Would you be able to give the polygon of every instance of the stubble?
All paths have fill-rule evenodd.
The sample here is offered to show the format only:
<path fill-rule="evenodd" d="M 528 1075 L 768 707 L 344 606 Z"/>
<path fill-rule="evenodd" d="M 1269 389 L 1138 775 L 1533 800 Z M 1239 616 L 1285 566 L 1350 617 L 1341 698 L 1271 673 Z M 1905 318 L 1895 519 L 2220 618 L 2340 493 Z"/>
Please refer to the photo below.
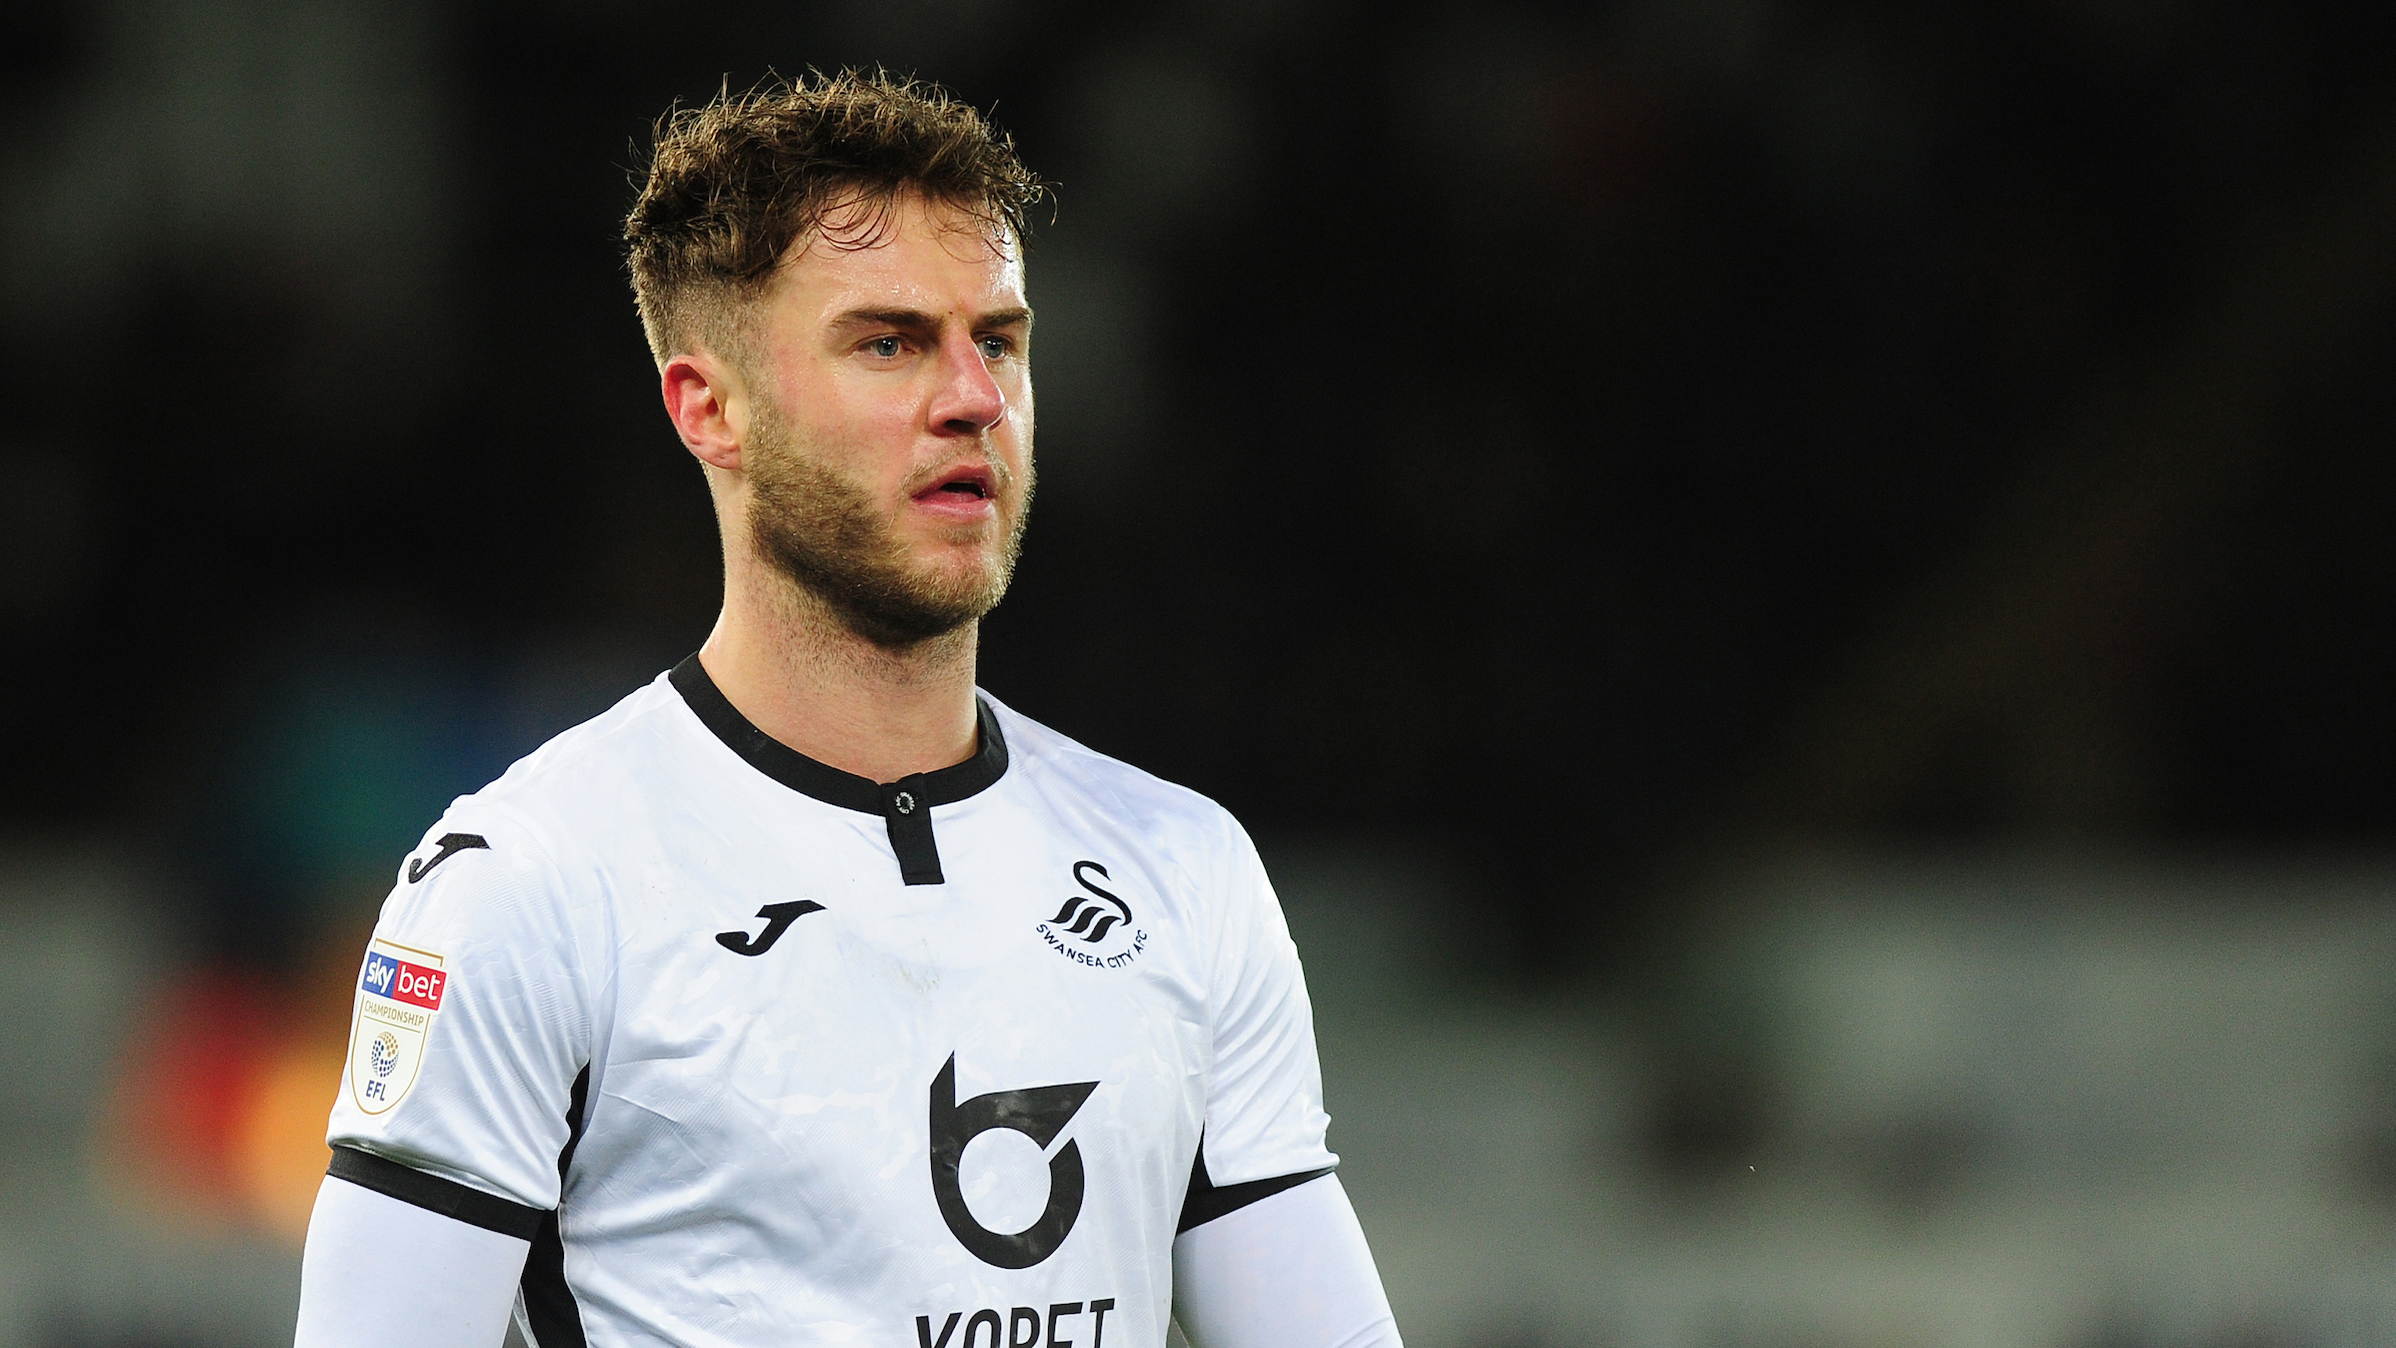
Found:
<path fill-rule="evenodd" d="M 745 520 L 757 554 L 786 578 L 822 602 L 847 631 L 892 652 L 915 648 L 973 624 L 998 604 L 1011 580 L 1029 510 L 1031 483 L 1027 462 L 1021 496 L 998 554 L 987 567 L 912 566 L 895 528 L 894 510 L 810 455 L 779 408 L 759 405 L 744 453 L 751 491 Z M 993 459 L 1001 501 L 1005 500 L 1005 466 Z"/>

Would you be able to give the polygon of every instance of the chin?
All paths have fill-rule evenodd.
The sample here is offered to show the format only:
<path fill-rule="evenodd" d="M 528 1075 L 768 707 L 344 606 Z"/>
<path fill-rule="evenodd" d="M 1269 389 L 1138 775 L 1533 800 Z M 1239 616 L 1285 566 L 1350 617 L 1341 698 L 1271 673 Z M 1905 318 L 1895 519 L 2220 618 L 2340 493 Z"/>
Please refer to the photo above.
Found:
<path fill-rule="evenodd" d="M 1007 578 L 995 573 L 994 569 L 978 567 L 968 570 L 941 569 L 921 576 L 918 592 L 931 599 L 934 606 L 950 612 L 971 613 L 976 617 L 996 604 L 1006 588 Z"/>
<path fill-rule="evenodd" d="M 1004 568 L 1000 547 L 995 537 L 985 535 L 937 541 L 919 551 L 915 573 L 925 584 L 943 587 L 980 584 L 1001 573 Z"/>

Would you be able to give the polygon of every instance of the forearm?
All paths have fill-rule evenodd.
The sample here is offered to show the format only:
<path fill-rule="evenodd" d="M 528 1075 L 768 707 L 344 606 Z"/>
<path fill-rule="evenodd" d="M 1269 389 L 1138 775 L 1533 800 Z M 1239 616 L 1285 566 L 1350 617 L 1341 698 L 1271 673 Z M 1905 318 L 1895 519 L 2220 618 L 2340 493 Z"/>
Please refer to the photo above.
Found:
<path fill-rule="evenodd" d="M 1174 1315 L 1195 1348 L 1399 1348 L 1400 1340 L 1369 1246 L 1337 1176 L 1326 1175 L 1263 1199 L 1182 1233 L 1174 1245 Z"/>
<path fill-rule="evenodd" d="M 328 1177 L 319 1192 L 305 1247 L 296 1348 L 497 1348 L 502 1342 L 530 1242 L 435 1213 L 338 1178 Z"/>

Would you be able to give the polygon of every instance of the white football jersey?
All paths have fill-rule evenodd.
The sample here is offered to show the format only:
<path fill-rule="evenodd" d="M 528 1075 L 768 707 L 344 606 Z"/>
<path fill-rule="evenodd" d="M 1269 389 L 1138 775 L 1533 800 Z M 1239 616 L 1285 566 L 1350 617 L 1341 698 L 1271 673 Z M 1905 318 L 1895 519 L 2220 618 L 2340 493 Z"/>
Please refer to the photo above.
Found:
<path fill-rule="evenodd" d="M 349 1063 L 330 1129 L 335 1176 L 533 1242 L 517 1314 L 539 1346 L 853 1344 L 914 1348 L 1160 1348 L 1167 1332 L 1175 1232 L 1331 1168 L 1310 1013 L 1296 952 L 1252 843 L 1225 810 L 981 699 L 980 751 L 956 767 L 880 785 L 805 758 L 756 730 L 716 689 L 694 657 L 452 805 L 406 864 L 383 911 L 360 978 Z M 386 1298 L 406 1314 L 407 1252 L 394 1250 Z"/>

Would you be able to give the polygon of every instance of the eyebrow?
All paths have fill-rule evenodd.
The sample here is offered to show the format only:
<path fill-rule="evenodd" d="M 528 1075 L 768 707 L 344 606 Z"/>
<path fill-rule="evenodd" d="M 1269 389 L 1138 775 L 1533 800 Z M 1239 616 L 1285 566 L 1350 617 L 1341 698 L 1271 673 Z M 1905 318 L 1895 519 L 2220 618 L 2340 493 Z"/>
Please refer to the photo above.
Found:
<path fill-rule="evenodd" d="M 831 320 L 835 327 L 885 326 L 918 331 L 936 328 L 940 320 L 930 313 L 909 309 L 854 309 L 842 313 Z M 1034 315 L 1029 308 L 1015 307 L 987 312 L 973 317 L 970 325 L 977 329 L 1008 327 L 1030 327 Z"/>

